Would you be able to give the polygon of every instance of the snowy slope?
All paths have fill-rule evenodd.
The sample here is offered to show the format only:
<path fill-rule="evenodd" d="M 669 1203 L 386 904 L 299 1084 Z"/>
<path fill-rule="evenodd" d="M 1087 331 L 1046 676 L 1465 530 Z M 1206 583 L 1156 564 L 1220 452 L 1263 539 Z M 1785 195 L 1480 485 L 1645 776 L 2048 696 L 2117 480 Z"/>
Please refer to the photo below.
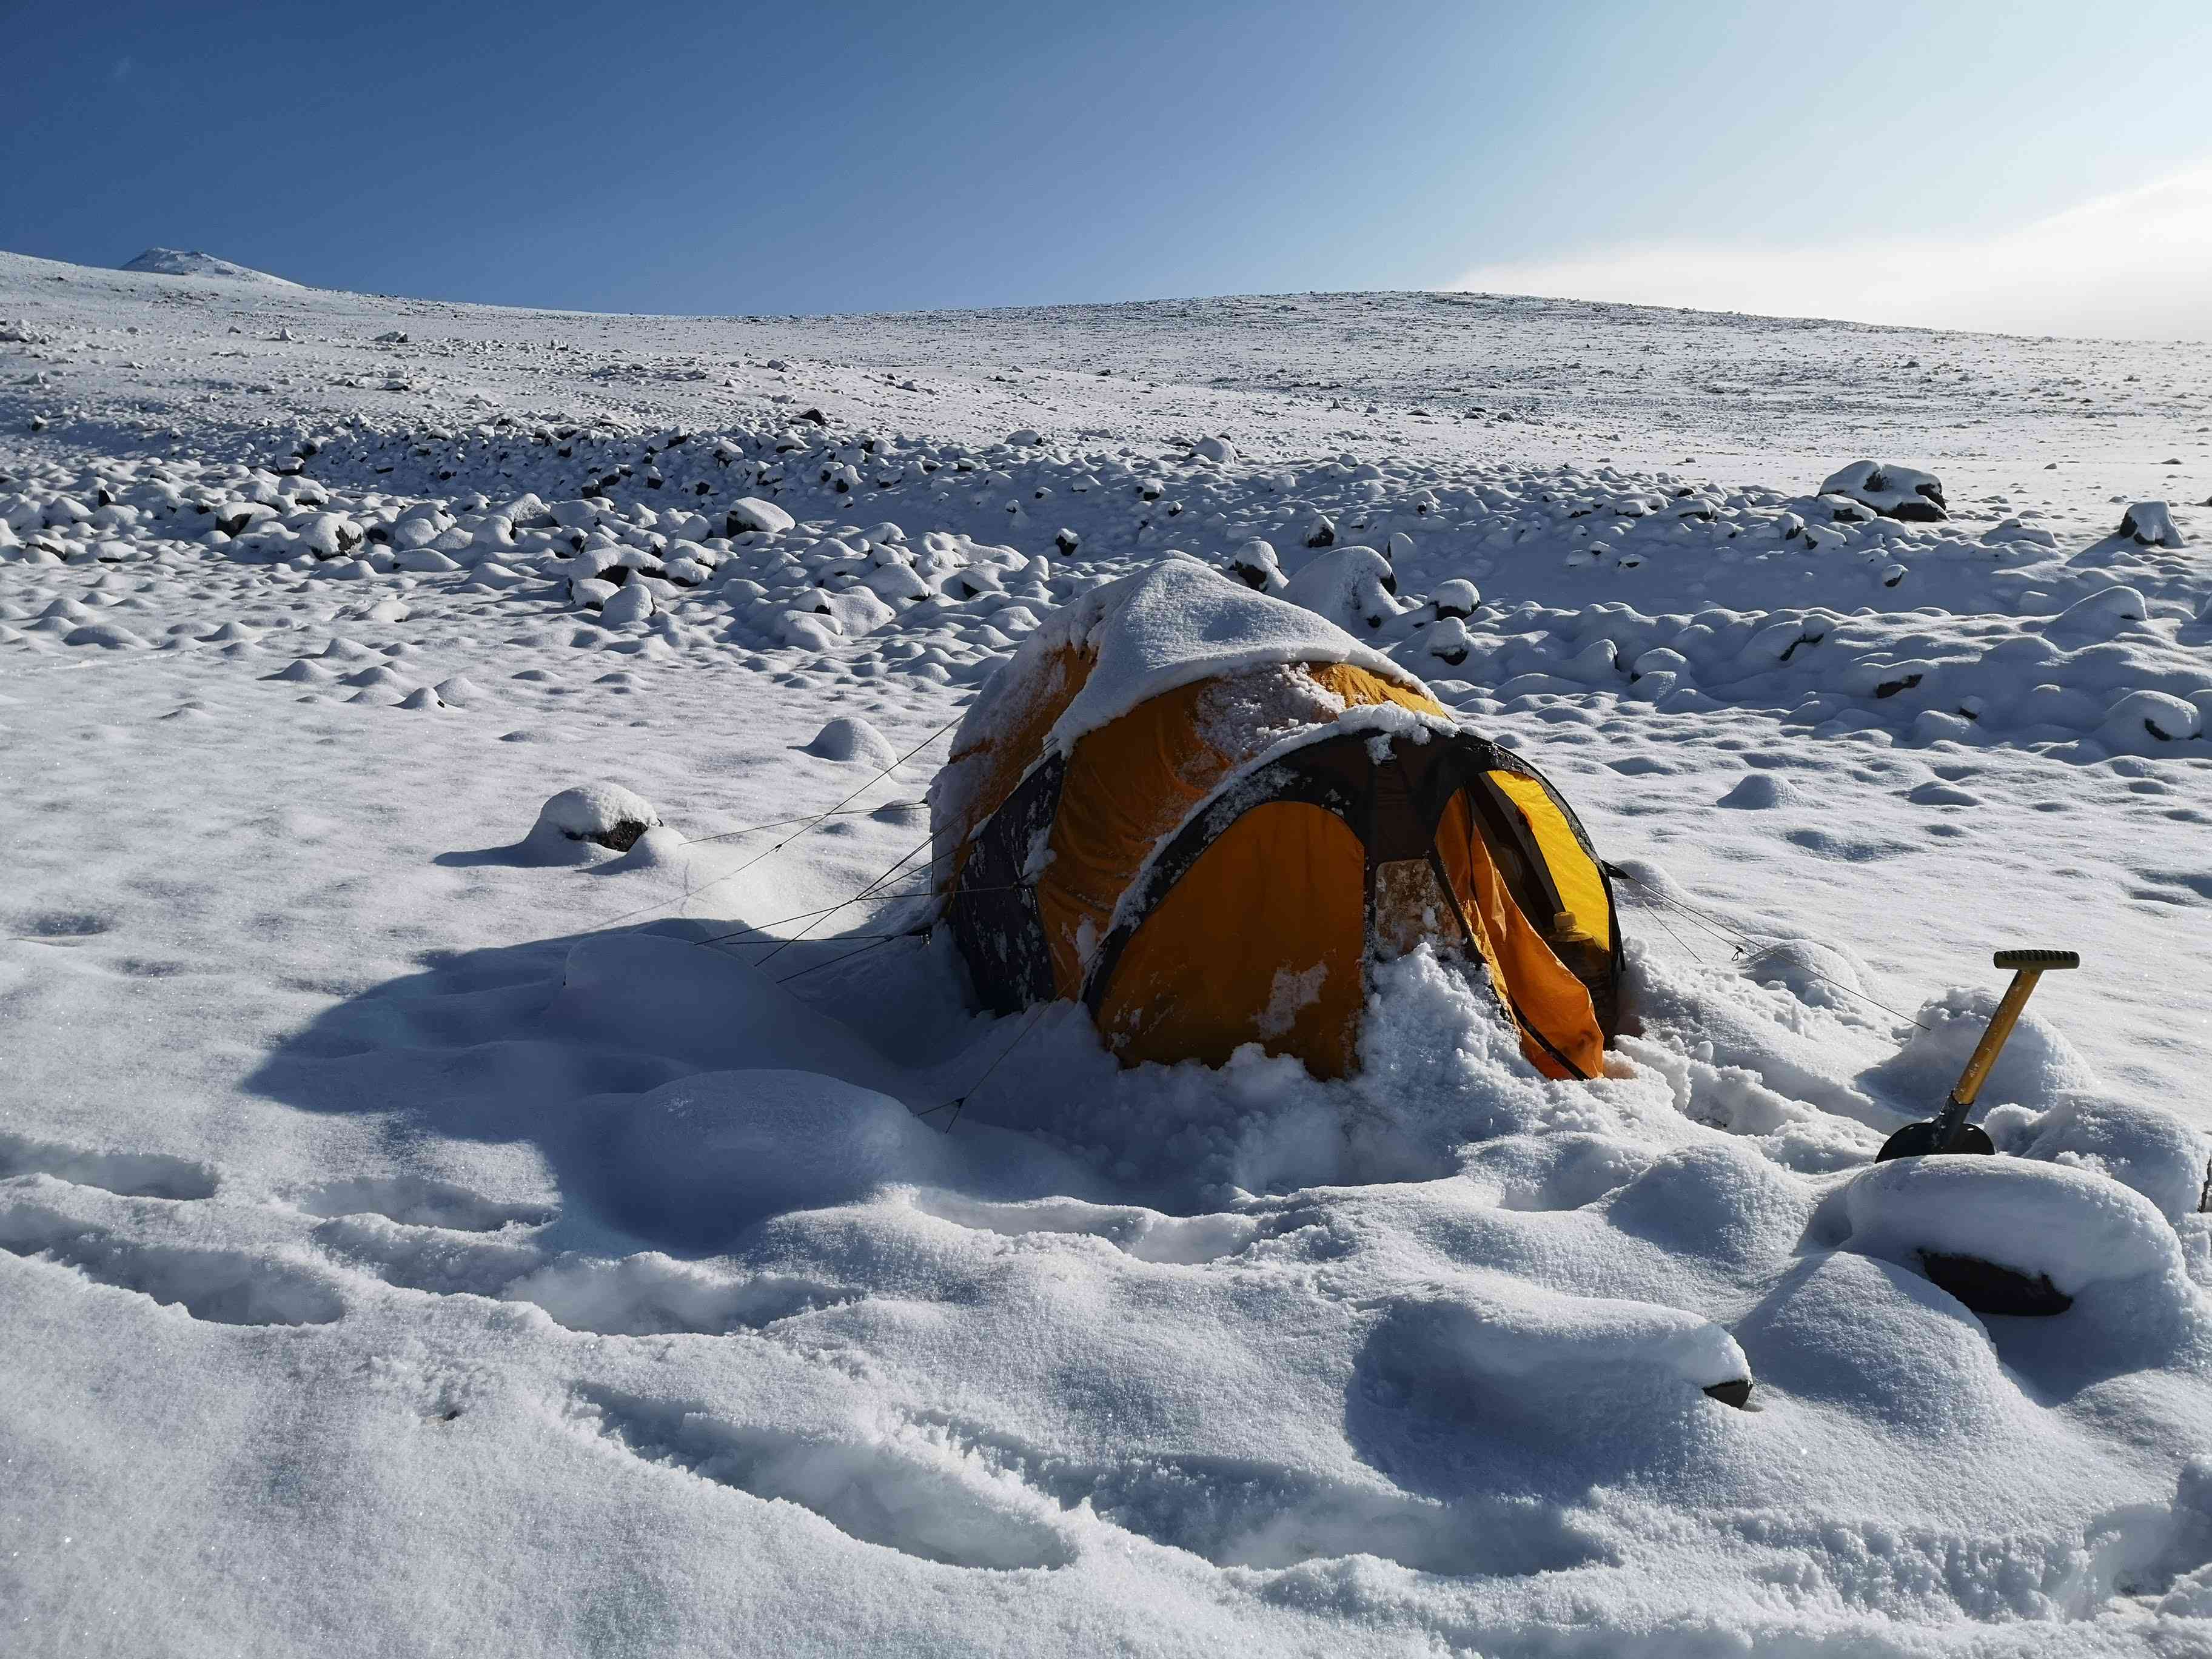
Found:
<path fill-rule="evenodd" d="M 0 755 L 15 832 L 0 910 L 1 1607 L 26 1652 L 342 1651 L 2190 1652 L 2212 1616 L 2212 1237 L 2201 1214 L 2212 942 L 2212 570 L 2203 354 L 1450 296 L 1348 295 L 849 320 L 598 318 L 172 281 L 0 257 Z M 1258 537 L 1287 574 L 1362 544 L 1395 566 L 1396 599 L 1328 581 L 1356 631 L 1547 770 L 1626 871 L 1637 1035 L 1595 1087 L 1542 1083 L 1464 985 L 1418 958 L 1380 987 L 1363 1079 L 1320 1085 L 1279 1060 L 1118 1073 L 1077 1016 L 971 1017 L 946 941 L 908 939 L 929 831 L 921 798 L 974 690 L 1053 608 L 1178 550 L 1218 564 Z M 2077 945 L 2084 971 L 2048 977 L 1984 1096 L 2004 1160 L 1869 1170 L 1883 1133 L 1939 1103 L 2001 985 L 1987 951 L 2009 943 Z M 1978 1319 L 1917 1271 L 1923 1248 L 2009 1258 L 2075 1297 L 2055 1321 Z M 1902 525 L 1817 494 L 1846 463 L 1878 458 L 1941 475 L 1952 517 Z M 538 819 L 548 797 L 602 779 L 605 819 L 648 825 L 621 852 L 587 841 L 591 802 Z M 2166 501 L 2179 546 L 2114 533 L 2148 500 Z M 1463 623 L 1431 603 L 1449 580 L 1482 590 Z M 1754 1413 L 1702 1392 L 1748 1374 Z"/>
<path fill-rule="evenodd" d="M 301 286 L 288 280 L 203 252 L 150 247 L 119 268 L 125 272 L 179 276 L 211 276 L 291 288 Z"/>

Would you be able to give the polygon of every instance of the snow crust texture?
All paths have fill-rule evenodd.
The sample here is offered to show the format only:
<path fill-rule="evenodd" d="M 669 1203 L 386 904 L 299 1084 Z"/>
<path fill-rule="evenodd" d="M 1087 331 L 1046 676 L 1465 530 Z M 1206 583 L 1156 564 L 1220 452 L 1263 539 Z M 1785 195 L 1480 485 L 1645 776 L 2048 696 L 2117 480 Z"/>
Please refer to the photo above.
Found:
<path fill-rule="evenodd" d="M 2174 353 L 1457 296 L 1300 296 L 938 318 L 676 320 L 494 311 L 0 258 L 0 757 L 10 824 L 0 908 L 0 1645 L 29 1653 L 421 1653 L 2195 1654 L 2212 1625 L 2212 1243 L 2203 996 L 2212 978 L 2212 577 L 2200 552 L 2212 386 Z M 981 690 L 1014 653 L 1080 640 L 1100 657 L 1066 740 L 1203 662 L 1233 672 L 1201 717 L 1261 744 L 1311 695 L 1280 662 L 1345 659 L 1413 682 L 1544 768 L 1616 866 L 1628 943 L 1628 1033 L 1594 1085 L 1545 1082 L 1460 965 L 1421 951 L 1377 972 L 1358 1079 L 1326 1085 L 1251 1048 L 1222 1067 L 1116 1068 L 1078 1010 L 975 1016 L 950 941 L 927 935 L 927 789 Z M 2046 978 L 1981 1097 L 1998 1158 L 1873 1164 L 1884 1137 L 1938 1107 L 1995 1008 L 2004 945 L 2076 947 L 2084 971 Z M 2047 1277 L 2071 1306 L 2052 1319 L 1978 1317 L 1928 1276 L 1932 1255 Z"/>

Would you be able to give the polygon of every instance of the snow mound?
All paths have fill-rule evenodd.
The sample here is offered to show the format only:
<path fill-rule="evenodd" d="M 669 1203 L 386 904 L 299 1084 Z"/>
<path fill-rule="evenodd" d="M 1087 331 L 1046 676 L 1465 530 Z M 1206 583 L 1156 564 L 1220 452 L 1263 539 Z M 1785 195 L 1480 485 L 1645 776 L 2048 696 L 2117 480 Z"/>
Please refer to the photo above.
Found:
<path fill-rule="evenodd" d="M 1724 807 L 1751 810 L 1763 810 L 1807 805 L 1802 793 L 1781 775 L 1764 770 L 1747 773 L 1715 804 Z"/>
<path fill-rule="evenodd" d="M 2148 620 L 2148 604 L 2142 592 L 2133 586 L 2116 585 L 2096 591 L 2078 600 L 2044 624 L 2046 636 L 2063 643 L 2086 643 L 2111 639 L 2115 634 Z"/>
<path fill-rule="evenodd" d="M 1927 1110 L 1915 1115 L 1930 1115 L 1947 1097 L 1972 1054 L 2001 998 L 1991 989 L 1958 988 L 1922 1005 L 1902 1048 L 1869 1076 L 1895 1100 L 1926 1102 Z M 1979 1100 L 1989 1104 L 2014 1103 L 2047 1108 L 2065 1095 L 2094 1089 L 2095 1077 L 2063 1035 L 2031 1006 L 2022 1015 L 1982 1087 Z"/>
<path fill-rule="evenodd" d="M 185 251 L 155 246 L 149 248 L 118 269 L 137 273 L 216 277 L 296 289 L 301 284 L 199 251 Z"/>
<path fill-rule="evenodd" d="M 2212 1139 L 2173 1115 L 2138 1103 L 2089 1094 L 2070 1095 L 2039 1118 L 2018 1108 L 1996 1108 L 1984 1124 L 2003 1151 L 2103 1175 L 2141 1194 L 2172 1223 L 2197 1212 L 2204 1199 L 2212 1162 Z"/>
<path fill-rule="evenodd" d="M 679 938 L 641 931 L 588 937 L 570 950 L 550 1015 L 566 1028 L 601 1035 L 611 1042 L 672 1057 L 702 1070 L 792 1069 L 820 1073 L 866 1091 L 889 1094 L 900 1087 L 901 1075 L 851 1026 L 800 1000 L 754 966 Z"/>
<path fill-rule="evenodd" d="M 1777 986 L 1806 1006 L 1850 1012 L 1861 1006 L 1862 976 L 1858 963 L 1842 950 L 1808 939 L 1784 939 L 1752 953 L 1743 963 L 1743 973 L 1762 986 Z"/>
<path fill-rule="evenodd" d="M 807 751 L 817 757 L 841 763 L 860 762 L 877 770 L 887 770 L 897 763 L 898 752 L 878 728 L 863 718 L 841 715 L 827 722 L 807 746 Z"/>
<path fill-rule="evenodd" d="M 1541 1389 L 1547 1377 L 1577 1379 L 1601 1372 L 1619 1376 L 1637 1371 L 1672 1377 L 1700 1390 L 1750 1379 L 1750 1366 L 1736 1340 L 1714 1322 L 1674 1308 L 1631 1300 L 1565 1295 L 1507 1282 L 1491 1292 L 1455 1289 L 1403 1298 L 1395 1311 L 1399 1319 L 1427 1328 L 1413 1339 L 1438 1349 L 1453 1371 L 1514 1386 Z"/>

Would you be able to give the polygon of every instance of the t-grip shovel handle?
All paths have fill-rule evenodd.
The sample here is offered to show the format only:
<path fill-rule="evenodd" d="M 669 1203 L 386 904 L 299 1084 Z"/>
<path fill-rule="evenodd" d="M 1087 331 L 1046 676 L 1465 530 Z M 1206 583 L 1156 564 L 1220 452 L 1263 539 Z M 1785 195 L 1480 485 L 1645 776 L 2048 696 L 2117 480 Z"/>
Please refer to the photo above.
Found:
<path fill-rule="evenodd" d="M 2042 972 L 2076 969 L 2081 965 L 2078 952 L 2065 950 L 2027 948 L 1995 951 L 1993 965 L 2014 970 L 2014 977 L 1940 1114 L 1930 1121 L 1909 1125 L 1891 1137 L 1877 1156 L 1877 1162 L 1904 1156 L 1994 1151 L 1984 1133 L 1968 1126 L 1966 1120 L 1979 1091 L 2014 1027 Z"/>

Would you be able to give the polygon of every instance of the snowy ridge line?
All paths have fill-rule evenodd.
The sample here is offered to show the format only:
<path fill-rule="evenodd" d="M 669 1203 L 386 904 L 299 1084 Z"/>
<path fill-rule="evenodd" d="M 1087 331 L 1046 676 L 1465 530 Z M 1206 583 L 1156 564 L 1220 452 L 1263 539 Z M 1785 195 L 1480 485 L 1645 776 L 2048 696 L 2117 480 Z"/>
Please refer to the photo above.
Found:
<path fill-rule="evenodd" d="M 1646 439 L 1664 453 L 1793 440 L 1816 452 L 1869 428 L 1888 435 L 1873 449 L 1986 443 L 1993 419 L 2034 431 L 2069 462 L 2112 434 L 2203 417 L 2201 363 L 2177 347 L 2006 337 L 1492 296 L 1414 294 L 1246 296 L 1195 301 L 825 319 L 603 317 L 323 293 L 179 284 L 0 254 L 0 286 L 23 296 L 52 382 L 14 399 L 21 414 L 161 432 L 295 418 L 388 420 L 396 397 L 459 423 L 518 406 L 634 422 L 642 417 L 711 425 L 740 410 L 818 405 L 975 430 L 1030 421 L 1065 430 L 1202 433 L 1233 422 L 1414 445 L 1513 443 L 1589 452 Z M 132 314 L 157 323 L 124 346 L 117 323 Z M 128 363 L 100 364 L 103 349 L 131 352 Z"/>

